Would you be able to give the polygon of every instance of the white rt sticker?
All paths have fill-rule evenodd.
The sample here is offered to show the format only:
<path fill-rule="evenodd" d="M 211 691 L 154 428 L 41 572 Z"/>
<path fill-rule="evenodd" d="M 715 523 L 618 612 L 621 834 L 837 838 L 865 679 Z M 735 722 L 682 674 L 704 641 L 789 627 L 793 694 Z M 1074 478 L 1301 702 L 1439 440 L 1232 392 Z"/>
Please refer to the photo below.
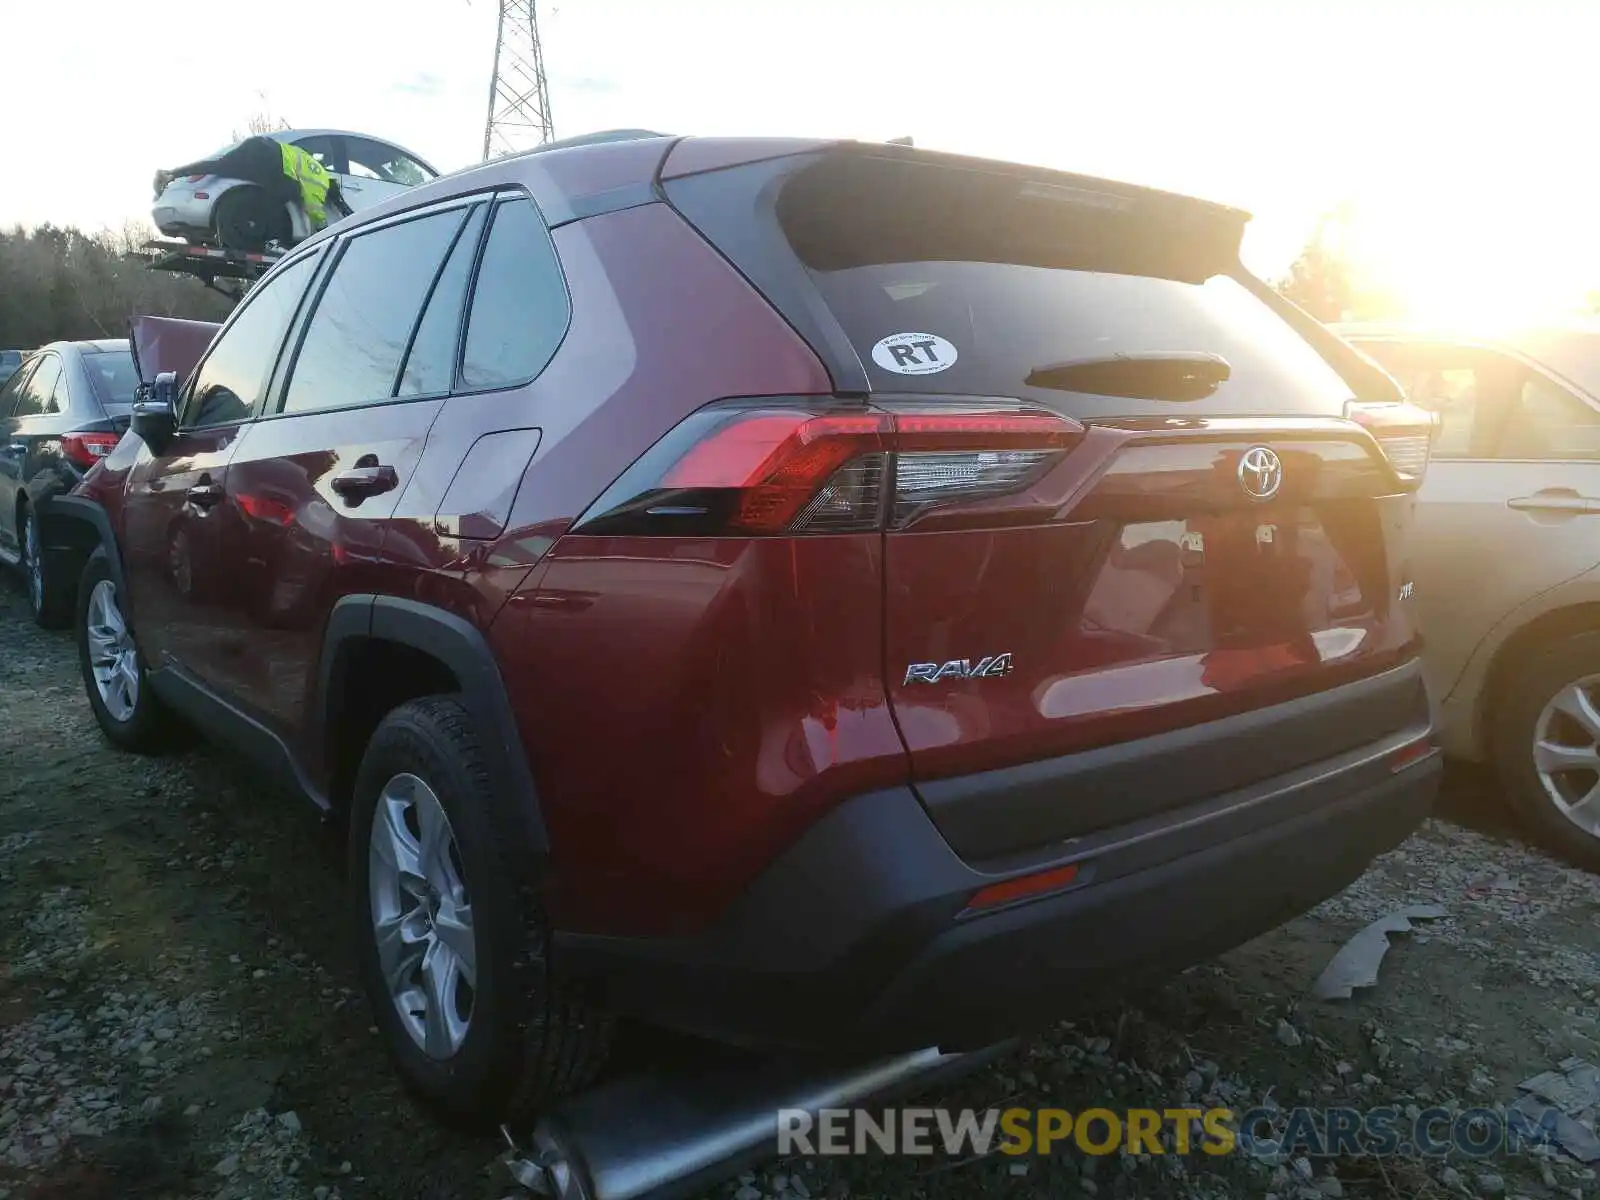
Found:
<path fill-rule="evenodd" d="M 872 358 L 877 365 L 885 370 L 902 375 L 923 375 L 945 371 L 958 360 L 958 351 L 952 343 L 937 335 L 915 332 L 902 332 L 885 337 L 873 347 Z"/>

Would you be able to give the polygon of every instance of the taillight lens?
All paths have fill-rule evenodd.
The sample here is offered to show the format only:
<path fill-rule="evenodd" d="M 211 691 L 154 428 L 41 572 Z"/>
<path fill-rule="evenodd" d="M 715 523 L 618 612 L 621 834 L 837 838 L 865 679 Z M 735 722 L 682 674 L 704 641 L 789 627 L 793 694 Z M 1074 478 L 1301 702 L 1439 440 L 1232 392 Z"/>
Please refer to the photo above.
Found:
<path fill-rule="evenodd" d="M 1406 484 L 1413 488 L 1422 482 L 1429 464 L 1432 444 L 1438 427 L 1438 414 L 1409 403 L 1374 403 L 1351 401 L 1345 405 L 1345 416 L 1367 429 L 1378 443 L 1396 474 Z"/>
<path fill-rule="evenodd" d="M 63 455 L 70 461 L 85 469 L 93 466 L 96 462 L 110 454 L 120 440 L 120 434 L 108 432 L 90 432 L 63 435 L 60 440 Z"/>
<path fill-rule="evenodd" d="M 1024 488 L 1083 435 L 1082 426 L 1054 413 L 1011 403 L 879 406 L 806 400 L 723 402 L 698 411 L 673 430 L 616 481 L 577 524 L 574 531 L 591 534 L 734 535 L 752 536 L 854 532 L 901 525 L 931 507 L 987 499 Z"/>

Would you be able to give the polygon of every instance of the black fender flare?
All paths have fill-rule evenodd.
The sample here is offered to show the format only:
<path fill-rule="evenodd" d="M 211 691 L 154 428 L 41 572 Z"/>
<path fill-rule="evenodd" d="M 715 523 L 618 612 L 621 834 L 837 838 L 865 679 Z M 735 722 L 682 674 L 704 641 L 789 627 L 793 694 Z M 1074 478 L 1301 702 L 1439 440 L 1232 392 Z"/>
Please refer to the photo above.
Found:
<path fill-rule="evenodd" d="M 41 525 L 41 533 L 47 547 L 57 544 L 64 539 L 60 532 L 62 523 L 72 522 L 91 527 L 107 557 L 110 573 L 125 604 L 128 594 L 124 569 L 116 536 L 107 510 L 99 503 L 87 497 L 71 494 L 44 495 L 32 503 Z"/>
<path fill-rule="evenodd" d="M 473 624 L 441 608 L 400 597 L 360 594 L 343 596 L 334 606 L 325 630 L 313 720 L 327 737 L 329 705 L 346 655 L 356 640 L 379 640 L 403 644 L 423 652 L 443 663 L 460 683 L 462 700 L 472 717 L 488 761 L 492 786 L 509 802 L 529 851 L 547 856 L 549 843 L 536 787 L 507 693 L 492 651 L 484 635 Z"/>

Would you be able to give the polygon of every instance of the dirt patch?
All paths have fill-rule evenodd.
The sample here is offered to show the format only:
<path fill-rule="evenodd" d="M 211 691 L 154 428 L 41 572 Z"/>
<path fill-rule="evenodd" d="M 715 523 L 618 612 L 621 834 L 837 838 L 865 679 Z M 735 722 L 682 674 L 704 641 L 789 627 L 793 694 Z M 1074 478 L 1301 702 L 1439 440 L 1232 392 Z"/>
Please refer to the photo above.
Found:
<path fill-rule="evenodd" d="M 337 838 L 291 797 L 260 787 L 228 756 L 200 745 L 168 759 L 135 759 L 108 748 L 88 715 L 70 638 L 37 631 L 10 581 L 0 585 L 0 1022 L 0 1200 L 53 1197 L 393 1198 L 500 1197 L 511 1191 L 494 1142 L 441 1131 L 411 1106 L 386 1062 L 350 968 Z M 1128 1107 L 1304 1105 L 1491 1107 L 1514 1098 L 1515 1083 L 1572 1054 L 1600 1061 L 1600 885 L 1511 836 L 1488 783 L 1468 774 L 1450 781 L 1443 814 L 1339 897 L 1272 934 L 1107 1012 L 1063 1024 L 1013 1056 L 925 1101 L 959 1107 Z M 740 1199 L 853 1195 L 1350 1196 L 1593 1195 L 1595 1174 L 1564 1158 L 1284 1161 L 1060 1154 L 1047 1158 L 792 1160 L 729 1186 Z M 1344 940 L 1372 918 L 1413 903 L 1441 903 L 1450 915 L 1394 940 L 1377 987 L 1337 1004 L 1305 1000 L 1311 982 Z"/>

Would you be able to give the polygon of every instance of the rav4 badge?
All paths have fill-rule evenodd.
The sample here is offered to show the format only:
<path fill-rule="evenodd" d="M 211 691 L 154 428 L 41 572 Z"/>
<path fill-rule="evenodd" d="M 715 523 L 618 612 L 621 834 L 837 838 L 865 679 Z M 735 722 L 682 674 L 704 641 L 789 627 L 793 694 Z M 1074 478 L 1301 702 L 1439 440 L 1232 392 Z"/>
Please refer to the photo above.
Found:
<path fill-rule="evenodd" d="M 952 660 L 942 663 L 913 663 L 908 666 L 904 680 L 905 686 L 915 682 L 928 683 L 938 683 L 948 679 L 974 679 L 1003 677 L 1013 671 L 1013 658 L 1011 653 L 1007 652 L 973 661 L 968 659 Z"/>

